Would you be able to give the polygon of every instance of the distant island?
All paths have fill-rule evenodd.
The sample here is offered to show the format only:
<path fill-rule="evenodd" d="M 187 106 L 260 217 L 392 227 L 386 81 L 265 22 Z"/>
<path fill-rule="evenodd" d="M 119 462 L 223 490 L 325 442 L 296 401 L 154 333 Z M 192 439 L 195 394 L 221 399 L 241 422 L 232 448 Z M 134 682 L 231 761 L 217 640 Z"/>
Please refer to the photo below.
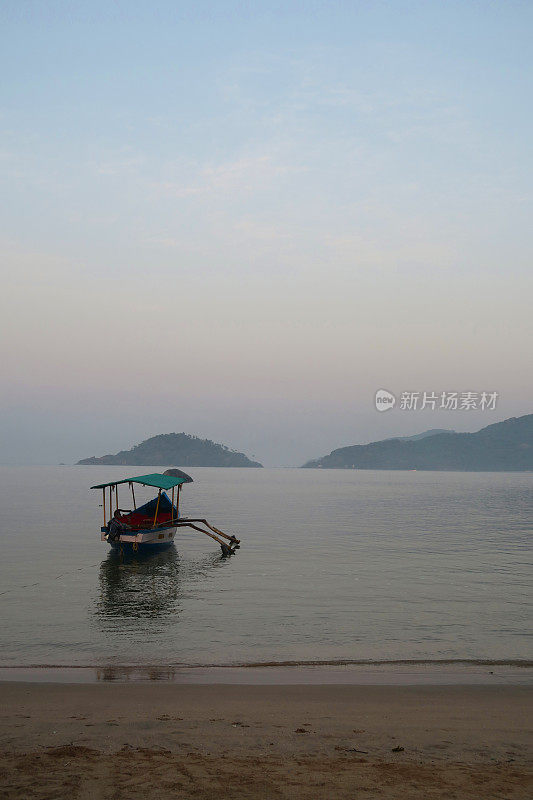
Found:
<path fill-rule="evenodd" d="M 122 451 L 114 455 L 105 455 L 101 457 L 91 457 L 80 460 L 77 465 L 115 465 L 134 466 L 175 465 L 193 467 L 244 467 L 261 468 L 262 464 L 251 460 L 244 454 L 230 449 L 226 446 L 212 441 L 183 433 L 170 433 L 157 435 L 146 440 L 126 451 Z"/>
<path fill-rule="evenodd" d="M 502 471 L 533 471 L 533 413 L 487 426 L 475 433 L 439 432 L 428 432 L 412 437 L 389 439 L 364 445 L 354 445 L 334 450 L 329 455 L 305 463 L 302 468 L 407 470 Z"/>

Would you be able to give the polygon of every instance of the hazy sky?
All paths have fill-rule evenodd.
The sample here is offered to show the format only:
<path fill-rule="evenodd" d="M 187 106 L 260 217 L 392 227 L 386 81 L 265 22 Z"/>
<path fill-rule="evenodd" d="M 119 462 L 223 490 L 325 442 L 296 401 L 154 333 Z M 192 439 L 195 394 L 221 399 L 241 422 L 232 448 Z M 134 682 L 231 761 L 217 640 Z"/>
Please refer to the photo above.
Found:
<path fill-rule="evenodd" d="M 1 383 L 0 462 L 55 463 L 122 449 L 159 432 L 186 431 L 226 443 L 270 465 L 293 465 L 341 446 L 439 426 L 472 431 L 492 422 L 532 411 L 532 66 L 533 2 L 474 2 L 221 2 L 39 2 L 3 0 L 1 11 L 0 171 L 2 184 Z M 499 391 L 495 412 L 376 412 L 373 393 L 381 387 L 393 391 Z"/>

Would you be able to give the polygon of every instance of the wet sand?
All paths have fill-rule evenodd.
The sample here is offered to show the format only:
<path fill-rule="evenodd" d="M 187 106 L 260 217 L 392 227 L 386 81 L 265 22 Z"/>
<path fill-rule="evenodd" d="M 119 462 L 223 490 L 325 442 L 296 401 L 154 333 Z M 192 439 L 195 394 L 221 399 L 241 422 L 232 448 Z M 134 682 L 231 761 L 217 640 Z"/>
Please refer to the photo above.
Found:
<path fill-rule="evenodd" d="M 127 683 L 75 684 L 0 682 L 0 798 L 115 798 L 230 798 L 374 798 L 476 798 L 532 798 L 533 792 L 531 753 L 532 687 L 520 686 L 204 685 Z"/>

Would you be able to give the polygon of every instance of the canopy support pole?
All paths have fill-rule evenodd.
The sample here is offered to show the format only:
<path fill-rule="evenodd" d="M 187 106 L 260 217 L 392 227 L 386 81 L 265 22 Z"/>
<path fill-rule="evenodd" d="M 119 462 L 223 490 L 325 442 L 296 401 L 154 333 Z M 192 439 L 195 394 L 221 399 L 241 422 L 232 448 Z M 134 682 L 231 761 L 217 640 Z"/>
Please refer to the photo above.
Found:
<path fill-rule="evenodd" d="M 155 528 L 156 526 L 157 519 L 160 501 L 161 495 L 161 489 L 159 489 L 158 493 L 158 497 L 155 514 L 154 519 L 153 527 Z"/>
<path fill-rule="evenodd" d="M 103 491 L 103 513 L 104 527 L 105 527 L 107 523 L 106 516 L 106 509 L 105 490 L 105 486 L 102 491 Z"/>
<path fill-rule="evenodd" d="M 131 490 L 132 492 L 132 496 L 133 500 L 134 510 L 136 510 L 136 501 L 135 496 L 133 483 L 130 483 Z"/>

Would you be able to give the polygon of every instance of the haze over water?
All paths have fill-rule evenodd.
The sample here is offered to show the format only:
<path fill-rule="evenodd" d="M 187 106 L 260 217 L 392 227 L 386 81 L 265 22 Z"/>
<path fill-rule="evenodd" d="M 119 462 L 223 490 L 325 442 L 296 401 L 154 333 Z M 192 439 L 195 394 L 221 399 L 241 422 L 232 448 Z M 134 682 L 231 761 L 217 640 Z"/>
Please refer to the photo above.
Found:
<path fill-rule="evenodd" d="M 61 665 L 226 664 L 289 660 L 388 659 L 530 659 L 530 583 L 532 512 L 530 474 L 214 469 L 191 469 L 195 482 L 183 490 L 183 514 L 201 515 L 243 540 L 237 556 L 223 560 L 213 541 L 195 532 L 180 532 L 175 548 L 152 558 L 122 561 L 99 539 L 101 493 L 88 490 L 95 483 L 144 471 L 134 467 L 5 467 L 0 469 L 1 591 L 3 619 L 0 637 L 1 665 L 57 664 Z M 120 505 L 129 508 L 126 491 Z"/>

